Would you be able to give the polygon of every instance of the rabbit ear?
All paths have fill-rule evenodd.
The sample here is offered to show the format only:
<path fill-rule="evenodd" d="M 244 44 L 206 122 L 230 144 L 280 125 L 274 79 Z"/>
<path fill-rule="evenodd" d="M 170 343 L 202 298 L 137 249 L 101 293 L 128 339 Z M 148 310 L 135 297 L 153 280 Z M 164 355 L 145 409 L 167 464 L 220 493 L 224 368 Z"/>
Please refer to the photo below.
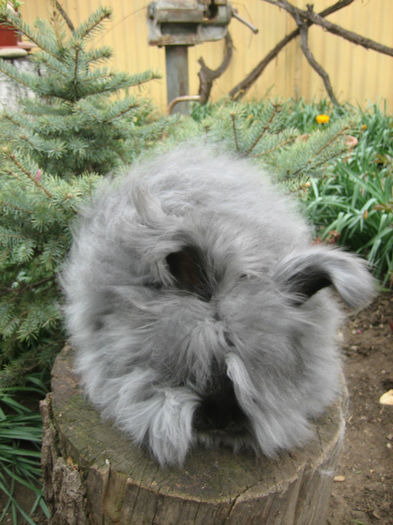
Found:
<path fill-rule="evenodd" d="M 164 212 L 158 199 L 151 194 L 146 186 L 141 183 L 137 183 L 132 189 L 133 202 L 142 223 L 146 225 L 155 227 L 163 223 L 165 220 L 168 221 Z"/>
<path fill-rule="evenodd" d="M 351 254 L 339 250 L 326 247 L 312 247 L 307 250 L 298 254 L 294 253 L 280 262 L 274 274 L 274 279 L 294 296 L 293 302 L 297 305 L 301 305 L 322 288 L 333 285 L 347 305 L 354 308 L 364 305 L 374 296 L 376 288 L 374 279 L 368 271 L 366 266 L 366 262 Z"/>
<path fill-rule="evenodd" d="M 199 249 L 193 246 L 185 246 L 179 251 L 171 253 L 165 258 L 170 272 L 175 279 L 176 284 L 178 288 L 198 295 L 202 299 L 207 302 L 210 301 L 212 294 L 211 285 L 208 280 L 205 262 L 202 254 Z"/>

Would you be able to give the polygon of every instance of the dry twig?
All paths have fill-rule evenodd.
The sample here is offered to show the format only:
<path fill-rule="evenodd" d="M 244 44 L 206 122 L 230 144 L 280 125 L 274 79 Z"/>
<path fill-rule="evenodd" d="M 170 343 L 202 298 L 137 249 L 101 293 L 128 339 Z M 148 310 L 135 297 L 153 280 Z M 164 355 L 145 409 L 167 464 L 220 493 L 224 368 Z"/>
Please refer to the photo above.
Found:
<path fill-rule="evenodd" d="M 317 73 L 321 77 L 324 84 L 326 90 L 330 98 L 334 105 L 339 105 L 339 103 L 333 91 L 333 90 L 328 73 L 325 70 L 316 60 L 313 55 L 309 47 L 308 42 L 308 26 L 304 25 L 299 26 L 300 30 L 300 42 L 301 48 L 303 53 L 310 65 Z"/>
<path fill-rule="evenodd" d="M 283 38 L 257 65 L 246 77 L 229 92 L 230 97 L 235 100 L 240 100 L 247 92 L 263 72 L 267 66 L 278 54 L 286 45 L 300 34 L 300 29 L 299 27 Z M 319 16 L 323 18 L 351 4 L 355 0 L 339 0 L 339 1 L 320 12 Z M 306 23 L 307 27 L 313 26 L 313 22 L 307 20 Z"/>
<path fill-rule="evenodd" d="M 315 24 L 320 26 L 329 32 L 367 49 L 371 49 L 375 51 L 389 56 L 393 56 L 393 48 L 384 45 L 351 31 L 347 30 L 336 24 L 332 23 L 324 18 L 328 15 L 351 4 L 354 0 L 340 0 L 319 13 L 315 13 L 311 4 L 307 4 L 307 10 L 300 9 L 292 4 L 287 0 L 261 0 L 285 10 L 293 17 L 298 27 L 278 43 L 252 71 L 243 81 L 238 84 L 229 92 L 229 96 L 235 100 L 239 100 L 250 88 L 271 61 L 277 56 L 281 49 L 297 36 L 301 35 L 301 48 L 306 58 L 315 71 L 320 75 L 323 81 L 327 92 L 333 103 L 337 105 L 338 101 L 334 94 L 328 74 L 316 60 L 312 54 L 308 45 L 308 29 L 311 25 Z"/>
<path fill-rule="evenodd" d="M 284 9 L 293 16 L 302 18 L 314 24 L 316 24 L 322 27 L 329 32 L 341 37 L 365 48 L 370 49 L 393 57 L 393 48 L 384 45 L 351 31 L 347 30 L 336 24 L 330 22 L 326 20 L 318 14 L 313 11 L 313 5 L 308 5 L 308 10 L 303 10 L 296 7 L 291 4 L 286 0 L 261 0 L 275 5 Z"/>
<path fill-rule="evenodd" d="M 228 31 L 225 38 L 225 48 L 223 60 L 221 64 L 217 69 L 213 70 L 207 67 L 202 57 L 200 57 L 198 61 L 201 66 L 201 68 L 198 74 L 200 81 L 199 93 L 200 99 L 200 104 L 206 104 L 209 98 L 212 87 L 214 81 L 224 73 L 228 66 L 232 57 L 233 49 L 233 41 Z"/>

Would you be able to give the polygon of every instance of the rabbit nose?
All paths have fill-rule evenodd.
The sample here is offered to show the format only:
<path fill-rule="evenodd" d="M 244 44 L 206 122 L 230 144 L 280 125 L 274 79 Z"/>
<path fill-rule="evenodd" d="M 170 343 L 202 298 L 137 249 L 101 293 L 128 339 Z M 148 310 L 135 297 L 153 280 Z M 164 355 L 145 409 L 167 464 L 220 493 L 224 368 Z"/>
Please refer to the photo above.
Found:
<path fill-rule="evenodd" d="M 235 394 L 232 382 L 225 373 L 220 376 L 214 378 L 214 385 L 210 387 L 204 396 L 194 415 L 193 425 L 196 430 L 201 431 L 222 430 L 243 425 L 247 419 L 238 402 Z"/>

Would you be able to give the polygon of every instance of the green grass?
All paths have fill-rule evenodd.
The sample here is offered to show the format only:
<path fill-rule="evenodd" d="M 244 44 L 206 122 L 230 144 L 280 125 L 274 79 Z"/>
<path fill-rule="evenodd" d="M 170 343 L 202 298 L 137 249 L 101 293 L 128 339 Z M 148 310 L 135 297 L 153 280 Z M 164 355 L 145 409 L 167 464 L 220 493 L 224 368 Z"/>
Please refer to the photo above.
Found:
<path fill-rule="evenodd" d="M 327 175 L 321 178 L 310 178 L 311 186 L 305 202 L 305 210 L 311 222 L 316 226 L 318 233 L 324 241 L 332 237 L 332 231 L 339 244 L 361 255 L 367 259 L 374 274 L 385 287 L 393 285 L 393 118 L 375 106 L 366 112 L 359 112 L 360 121 L 353 133 L 358 139 L 358 144 L 347 157 L 336 162 L 328 170 Z"/>
<path fill-rule="evenodd" d="M 45 387 L 38 375 L 31 375 L 26 378 L 26 386 L 9 387 L 0 389 L 0 490 L 5 494 L 7 503 L 0 512 L 0 524 L 7 516 L 12 515 L 13 524 L 17 525 L 19 516 L 22 516 L 27 523 L 35 525 L 31 516 L 39 506 L 44 514 L 49 518 L 49 512 L 44 500 L 40 480 L 41 476 L 40 451 L 42 436 L 42 427 L 40 414 L 36 409 L 27 407 L 21 400 L 29 399 L 29 403 L 36 405 L 45 393 Z M 23 509 L 15 497 L 15 484 L 20 484 L 33 492 L 35 499 L 33 506 L 28 512 Z"/>

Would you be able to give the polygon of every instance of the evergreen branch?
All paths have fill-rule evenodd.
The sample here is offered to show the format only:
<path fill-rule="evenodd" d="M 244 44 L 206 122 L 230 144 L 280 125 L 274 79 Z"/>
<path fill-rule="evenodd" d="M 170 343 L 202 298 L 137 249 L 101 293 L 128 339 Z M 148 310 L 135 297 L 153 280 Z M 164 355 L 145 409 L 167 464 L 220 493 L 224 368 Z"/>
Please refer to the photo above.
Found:
<path fill-rule="evenodd" d="M 351 128 L 350 127 L 349 125 L 347 125 L 342 128 L 336 133 L 325 143 L 320 147 L 314 155 L 314 157 L 319 156 L 322 151 L 326 149 L 342 135 Z M 311 158 L 308 162 L 308 163 L 312 163 L 313 158 Z"/>
<path fill-rule="evenodd" d="M 105 71 L 101 71 L 97 69 L 93 71 L 89 71 L 84 78 L 80 78 L 79 81 L 80 84 L 89 84 L 93 82 L 91 81 L 95 81 L 104 79 L 108 80 L 108 76 L 110 78 L 114 75 L 110 74 L 109 74 Z M 99 91 L 96 92 L 101 92 L 101 87 L 99 85 Z"/>
<path fill-rule="evenodd" d="M 77 91 L 78 73 L 79 64 L 80 52 L 81 51 L 80 46 L 81 45 L 77 44 L 75 46 L 75 53 L 74 66 L 73 83 L 75 91 L 76 92 Z"/>
<path fill-rule="evenodd" d="M 259 142 L 269 128 L 274 118 L 279 110 L 279 106 L 275 105 L 273 108 L 272 114 L 266 124 L 256 138 L 252 144 L 246 152 L 246 155 L 249 155 Z"/>
<path fill-rule="evenodd" d="M 30 146 L 30 148 L 35 149 L 36 149 L 36 144 L 35 144 L 25 135 L 20 135 L 19 138 L 22 142 L 24 142 Z"/>
<path fill-rule="evenodd" d="M 57 57 L 49 56 L 47 52 L 38 51 L 33 54 L 35 55 L 34 56 L 35 60 L 39 59 L 39 62 L 44 63 L 47 68 L 57 73 L 61 76 L 66 76 L 66 72 L 58 66 L 62 66 Z"/>
<path fill-rule="evenodd" d="M 37 134 L 34 131 L 40 128 L 40 123 L 42 126 L 42 120 L 38 120 L 37 124 L 32 130 L 33 135 L 29 137 L 24 134 L 19 135 L 18 138 L 21 142 L 26 144 L 30 147 L 30 152 L 43 153 L 50 156 L 50 150 L 53 154 L 54 150 L 59 158 L 64 150 L 62 149 L 63 145 L 61 141 L 47 137 L 45 140 Z M 48 125 L 48 134 L 52 136 L 52 132 Z M 72 124 L 69 125 L 70 129 Z"/>
<path fill-rule="evenodd" d="M 37 187 L 42 191 L 51 199 L 53 198 L 52 194 L 37 180 L 35 176 L 30 173 L 19 161 L 14 154 L 8 152 L 4 152 L 7 157 L 18 167 L 20 171 L 26 175 L 33 183 L 36 187 Z"/>
<path fill-rule="evenodd" d="M 327 141 L 311 156 L 303 167 L 299 167 L 296 171 L 291 174 L 293 177 L 297 175 L 306 168 L 312 166 L 316 168 L 324 164 L 329 160 L 336 157 L 344 152 L 348 149 L 344 146 L 339 152 L 335 151 L 329 156 L 327 158 L 325 157 L 320 161 L 313 164 L 314 160 L 325 150 L 351 127 L 349 126 L 345 126 L 339 130 Z"/>
<path fill-rule="evenodd" d="M 239 145 L 237 132 L 236 125 L 235 113 L 231 111 L 230 115 L 232 122 L 232 126 L 234 139 L 235 143 L 236 151 L 239 152 L 240 150 Z"/>
<path fill-rule="evenodd" d="M 3 238 L 6 238 L 16 240 L 26 240 L 26 237 L 21 233 L 17 233 L 13 231 L 11 232 L 7 232 L 1 231 L 0 233 Z"/>
<path fill-rule="evenodd" d="M 24 125 L 13 117 L 13 116 L 7 113 L 3 113 L 3 118 L 9 121 L 15 126 L 22 130 L 24 129 Z M 31 148 L 35 148 L 37 146 L 24 134 L 18 136 L 19 139 L 28 144 Z"/>
<path fill-rule="evenodd" d="M 325 164 L 329 161 L 335 158 L 337 158 L 337 155 L 341 155 L 343 153 L 347 150 L 347 148 L 343 148 L 340 150 L 331 152 L 331 154 L 317 162 L 313 163 L 313 168 L 314 170 Z M 303 170 L 299 169 L 290 175 L 294 177 L 299 174 L 299 173 Z M 311 165 L 311 161 L 316 157 L 314 156 L 308 163 L 307 161 L 306 167 Z"/>
<path fill-rule="evenodd" d="M 291 136 L 285 140 L 275 146 L 274 147 L 257 154 L 253 155 L 252 158 L 255 158 L 262 157 L 271 153 L 275 151 L 296 140 L 296 136 Z"/>
<path fill-rule="evenodd" d="M 11 208 L 19 212 L 27 213 L 31 215 L 34 213 L 30 210 L 23 208 L 11 203 L 6 201 L 2 199 L 0 199 L 0 205 L 1 205 L 5 208 Z"/>
<path fill-rule="evenodd" d="M 161 79 L 162 77 L 160 73 L 152 71 L 147 71 L 141 74 L 138 74 L 138 78 L 134 84 L 133 83 L 133 87 L 142 85 L 143 84 L 152 80 Z"/>
<path fill-rule="evenodd" d="M 141 74 L 133 75 L 131 76 L 125 73 L 119 73 L 117 74 L 109 73 L 105 70 L 96 69 L 96 70 L 88 72 L 85 77 L 79 80 L 80 83 L 90 83 L 94 80 L 106 79 L 108 83 L 113 83 L 107 87 L 103 88 L 103 84 L 101 83 L 97 86 L 90 86 L 96 89 L 90 93 L 100 92 L 99 93 L 105 89 L 112 90 L 138 87 L 143 84 L 152 80 L 160 79 L 161 75 L 152 71 L 147 71 Z M 115 83 L 116 80 L 117 86 Z"/>
<path fill-rule="evenodd" d="M 107 47 L 102 47 L 100 48 L 91 50 L 85 53 L 85 60 L 87 64 L 91 64 L 91 63 L 100 61 L 101 60 L 107 60 L 112 57 L 113 54 L 111 48 Z"/>
<path fill-rule="evenodd" d="M 2 332 L 7 333 L 11 327 L 12 331 L 13 331 L 14 327 L 18 325 L 20 322 L 18 317 L 14 317 L 9 320 L 7 324 L 3 327 Z"/>
<path fill-rule="evenodd" d="M 19 175 L 15 174 L 14 172 L 9 169 L 4 169 L 4 172 L 10 176 L 18 180 L 19 182 L 20 178 Z"/>
<path fill-rule="evenodd" d="M 104 7 L 100 7 L 99 9 L 90 16 L 86 23 L 82 24 L 78 29 L 74 30 L 73 35 L 76 38 L 84 39 L 91 33 L 100 26 L 105 19 L 109 19 L 113 11 L 109 8 Z"/>
<path fill-rule="evenodd" d="M 122 110 L 109 118 L 102 121 L 107 124 L 107 123 L 111 122 L 116 119 L 124 115 L 133 109 L 139 107 L 139 104 L 135 102 L 132 102 L 132 103 Z"/>
<path fill-rule="evenodd" d="M 9 293 L 13 293 L 20 294 L 25 292 L 28 290 L 32 290 L 39 287 L 44 284 L 48 283 L 49 282 L 54 282 L 56 279 L 56 275 L 55 275 L 50 276 L 50 277 L 42 279 L 41 280 L 34 283 L 24 283 L 20 286 L 16 287 L 0 287 L 0 291 L 2 292 Z"/>
<path fill-rule="evenodd" d="M 19 128 L 23 127 L 22 126 L 22 124 L 16 120 L 15 119 L 12 114 L 7 113 L 3 113 L 2 118 L 7 120 L 11 122 L 11 123 Z"/>
<path fill-rule="evenodd" d="M 37 98 L 32 99 L 25 99 L 24 102 L 23 107 L 26 112 L 29 116 L 39 117 L 40 116 L 54 116 L 63 117 L 67 116 L 69 112 L 69 106 L 65 103 L 58 103 L 56 104 L 53 100 L 49 105 L 47 100 L 40 100 Z"/>
<path fill-rule="evenodd" d="M 7 76 L 11 79 L 29 89 L 33 88 L 32 87 L 32 82 L 27 79 L 31 79 L 35 78 L 33 76 L 27 73 L 19 71 L 15 66 L 8 64 L 5 59 L 0 58 L 0 72 Z"/>

